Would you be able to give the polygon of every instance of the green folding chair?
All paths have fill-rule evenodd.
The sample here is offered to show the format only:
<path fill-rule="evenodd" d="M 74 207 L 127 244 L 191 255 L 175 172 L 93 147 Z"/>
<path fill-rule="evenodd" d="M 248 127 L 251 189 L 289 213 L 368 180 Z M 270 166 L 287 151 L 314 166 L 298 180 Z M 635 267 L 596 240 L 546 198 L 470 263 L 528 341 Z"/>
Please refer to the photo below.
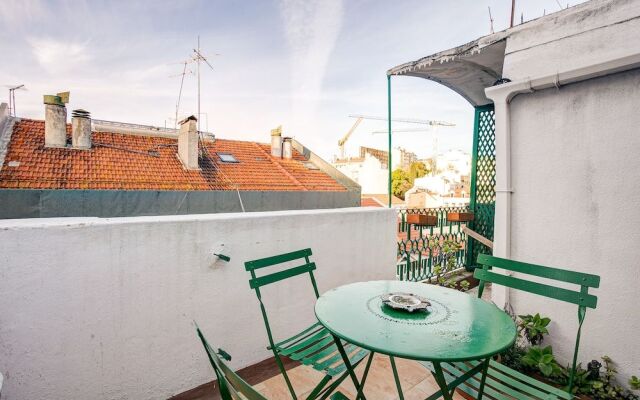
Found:
<path fill-rule="evenodd" d="M 260 288 L 292 277 L 308 273 L 310 278 L 314 293 L 317 299 L 319 295 L 313 272 L 317 267 L 309 258 L 312 254 L 311 248 L 245 262 L 245 268 L 251 275 L 249 282 L 251 288 L 255 290 L 260 306 L 266 329 L 269 342 L 268 349 L 272 350 L 276 361 L 293 399 L 298 399 L 280 357 L 284 356 L 310 366 L 326 375 L 307 397 L 307 399 L 327 398 L 349 374 L 331 333 L 319 323 L 314 324 L 295 335 L 275 343 L 265 306 L 262 300 Z M 370 353 L 362 380 L 363 385 L 371 363 L 373 353 L 346 342 L 341 342 L 354 368 Z M 255 271 L 270 267 L 274 267 L 293 262 L 297 262 L 296 266 L 258 277 Z"/>
<path fill-rule="evenodd" d="M 221 357 L 227 361 L 231 361 L 231 356 L 223 350 L 214 351 L 207 341 L 196 323 L 197 333 L 204 347 L 215 373 L 217 379 L 220 395 L 222 400 L 267 400 L 267 399 L 227 366 L 220 358 Z M 340 392 L 336 392 L 331 398 L 331 400 L 349 400 L 346 396 Z"/>
<path fill-rule="evenodd" d="M 568 387 L 566 391 L 537 380 L 501 364 L 494 360 L 490 360 L 484 385 L 480 375 L 478 374 L 460 384 L 459 389 L 477 399 L 481 399 L 483 395 L 478 395 L 482 390 L 485 398 L 493 400 L 518 399 L 560 399 L 569 400 L 574 398 L 572 391 L 576 370 L 581 331 L 587 308 L 596 309 L 597 297 L 588 293 L 588 288 L 599 288 L 600 276 L 527 263 L 481 254 L 478 257 L 478 264 L 482 267 L 475 270 L 474 277 L 480 280 L 478 297 L 481 297 L 486 282 L 504 286 L 572 304 L 577 305 L 578 327 Z M 453 382 L 467 372 L 478 365 L 480 361 L 444 363 L 440 371 L 435 370 L 438 379 L 442 379 L 449 383 Z M 524 279 L 527 275 L 562 283 L 562 285 L 550 284 Z M 519 277 L 509 276 L 490 271 L 494 267 L 518 273 Z M 579 285 L 579 290 L 565 289 L 566 284 Z M 431 363 L 421 363 L 431 370 L 435 371 Z M 453 394 L 447 393 L 449 397 Z"/>

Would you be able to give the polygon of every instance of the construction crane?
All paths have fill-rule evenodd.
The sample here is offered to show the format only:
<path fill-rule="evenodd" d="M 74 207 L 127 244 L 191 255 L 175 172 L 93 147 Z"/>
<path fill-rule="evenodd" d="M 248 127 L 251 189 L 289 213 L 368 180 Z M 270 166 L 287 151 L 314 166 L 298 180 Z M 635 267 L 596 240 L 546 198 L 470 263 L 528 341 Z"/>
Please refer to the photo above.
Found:
<path fill-rule="evenodd" d="M 345 151 L 344 146 L 347 141 L 358 126 L 362 121 L 363 119 L 362 117 L 358 117 L 355 122 L 343 138 L 338 141 L 338 145 L 340 154 L 340 158 L 343 159 L 345 158 Z"/>
<path fill-rule="evenodd" d="M 398 118 L 394 119 L 391 119 L 391 121 L 396 122 L 400 122 L 418 124 L 436 126 L 455 126 L 455 124 L 447 122 L 442 121 L 428 120 L 417 119 L 411 118 Z M 389 120 L 385 117 L 371 116 L 354 114 L 356 115 L 349 115 L 350 118 L 358 118 L 374 120 L 387 121 Z"/>
<path fill-rule="evenodd" d="M 345 144 L 359 125 L 364 119 L 372 120 L 387 121 L 387 118 L 383 117 L 354 114 L 348 116 L 351 118 L 356 118 L 355 122 L 343 138 L 338 141 L 339 152 L 341 160 L 345 158 Z M 410 118 L 399 118 L 391 120 L 397 122 L 435 126 L 455 126 L 455 124 L 442 121 L 426 120 Z M 393 132 L 413 131 L 414 132 L 427 132 L 424 128 L 413 130 L 394 130 Z M 384 131 L 384 133 L 388 133 L 388 131 Z M 372 133 L 378 133 L 377 131 Z"/>

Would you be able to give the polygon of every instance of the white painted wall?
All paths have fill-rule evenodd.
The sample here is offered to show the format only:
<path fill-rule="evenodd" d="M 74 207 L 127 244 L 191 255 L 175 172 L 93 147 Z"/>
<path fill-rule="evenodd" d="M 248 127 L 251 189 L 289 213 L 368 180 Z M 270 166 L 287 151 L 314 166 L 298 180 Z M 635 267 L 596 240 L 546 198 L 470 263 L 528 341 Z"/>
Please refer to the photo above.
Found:
<path fill-rule="evenodd" d="M 248 286 L 248 275 L 243 266 L 244 261 L 308 247 L 312 247 L 318 268 L 316 276 L 321 292 L 349 282 L 377 279 L 395 279 L 395 210 L 367 208 L 346 209 L 103 219 L 93 218 L 68 218 L 0 221 L 0 370 L 5 376 L 2 399 L 163 399 L 212 380 L 213 375 L 191 322 L 196 319 L 213 345 L 222 347 L 233 355 L 232 367 L 243 367 L 269 357 L 266 335 L 255 294 Z M 263 296 L 272 314 L 272 327 L 282 338 L 314 322 L 314 297 L 308 278 L 297 277 L 263 290 Z M 230 263 L 215 261 L 211 253 L 222 248 L 232 258 Z"/>
<path fill-rule="evenodd" d="M 521 25 L 509 30 L 504 61 L 503 76 L 515 81 L 522 79 L 532 78 L 585 67 L 634 54 L 640 53 L 640 40 L 629 40 L 637 37 L 640 30 L 640 0 L 592 0 Z"/>
<path fill-rule="evenodd" d="M 601 288 L 593 291 L 599 298 L 598 308 L 587 312 L 579 358 L 583 363 L 606 354 L 618 363 L 621 381 L 625 385 L 629 376 L 640 374 L 639 314 L 640 266 L 640 203 L 640 69 L 567 86 L 518 96 L 511 102 L 512 156 L 512 231 L 511 255 L 514 259 L 601 275 Z M 549 342 L 565 362 L 572 356 L 577 325 L 577 307 L 511 290 L 510 300 L 517 314 L 541 312 L 552 319 Z"/>

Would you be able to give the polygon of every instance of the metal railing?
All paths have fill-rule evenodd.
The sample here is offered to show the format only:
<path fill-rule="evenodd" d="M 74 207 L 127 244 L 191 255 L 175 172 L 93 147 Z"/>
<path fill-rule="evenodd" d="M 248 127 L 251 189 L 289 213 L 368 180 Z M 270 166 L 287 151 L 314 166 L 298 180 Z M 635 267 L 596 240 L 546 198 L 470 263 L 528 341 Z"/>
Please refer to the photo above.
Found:
<path fill-rule="evenodd" d="M 438 269 L 442 270 L 448 262 L 454 264 L 457 269 L 463 268 L 467 259 L 466 252 L 467 247 L 466 236 L 462 229 L 466 224 L 462 222 L 452 222 L 447 219 L 447 214 L 455 212 L 470 212 L 469 207 L 445 207 L 441 208 L 398 209 L 397 242 L 397 258 L 396 271 L 397 279 L 411 281 L 423 281 L 436 276 Z M 436 217 L 436 226 L 421 226 L 408 223 L 406 217 L 411 214 L 421 214 L 432 215 Z"/>

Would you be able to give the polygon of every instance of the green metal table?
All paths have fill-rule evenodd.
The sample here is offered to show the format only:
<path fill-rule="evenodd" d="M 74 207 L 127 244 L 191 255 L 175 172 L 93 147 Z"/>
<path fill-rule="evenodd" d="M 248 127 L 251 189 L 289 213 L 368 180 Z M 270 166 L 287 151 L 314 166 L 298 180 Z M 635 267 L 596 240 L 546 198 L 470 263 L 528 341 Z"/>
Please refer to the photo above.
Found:
<path fill-rule="evenodd" d="M 417 282 L 391 281 L 370 281 L 350 284 L 333 289 L 320 296 L 315 305 L 315 313 L 320 323 L 331 332 L 358 392 L 357 398 L 364 398 L 362 391 L 370 362 L 363 375 L 363 384 L 359 383 L 339 338 L 371 351 L 389 356 L 400 399 L 404 399 L 395 363 L 394 357 L 431 362 L 434 368 L 432 373 L 441 390 L 427 399 L 443 398 L 450 400 L 456 386 L 481 371 L 481 384 L 479 395 L 481 399 L 490 358 L 511 346 L 516 338 L 516 327 L 514 321 L 503 311 L 494 305 L 459 291 Z M 426 298 L 431 304 L 428 312 L 409 312 L 395 310 L 383 304 L 380 295 L 394 292 L 412 293 Z M 484 360 L 474 368 L 450 383 L 445 382 L 441 362 Z"/>

